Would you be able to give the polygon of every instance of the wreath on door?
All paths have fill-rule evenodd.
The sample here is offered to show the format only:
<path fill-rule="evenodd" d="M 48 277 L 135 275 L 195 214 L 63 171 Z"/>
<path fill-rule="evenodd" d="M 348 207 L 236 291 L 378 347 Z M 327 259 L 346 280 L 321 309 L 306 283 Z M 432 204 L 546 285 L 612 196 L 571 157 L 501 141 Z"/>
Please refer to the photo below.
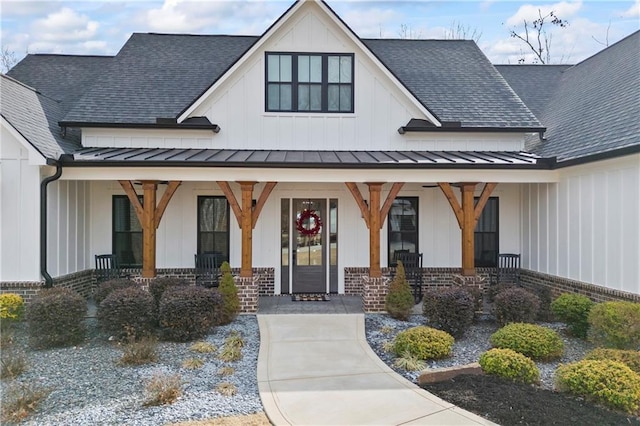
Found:
<path fill-rule="evenodd" d="M 302 235 L 307 236 L 313 236 L 317 235 L 320 231 L 322 227 L 322 220 L 316 212 L 315 210 L 304 209 L 299 216 L 296 221 L 296 228 L 298 232 Z M 309 227 L 305 227 L 305 223 L 309 223 Z"/>

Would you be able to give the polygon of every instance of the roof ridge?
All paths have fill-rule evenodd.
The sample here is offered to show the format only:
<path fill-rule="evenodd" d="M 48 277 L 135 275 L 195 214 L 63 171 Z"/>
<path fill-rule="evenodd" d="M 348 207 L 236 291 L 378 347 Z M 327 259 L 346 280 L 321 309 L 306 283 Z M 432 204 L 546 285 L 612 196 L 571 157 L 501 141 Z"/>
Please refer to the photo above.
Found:
<path fill-rule="evenodd" d="M 261 35 L 237 34 L 205 34 L 183 33 L 169 33 L 147 32 L 135 32 L 132 34 L 139 35 L 144 35 L 167 36 L 192 37 L 223 37 L 246 38 L 259 38 Z"/>
<path fill-rule="evenodd" d="M 33 92 L 37 95 L 42 97 L 53 101 L 57 103 L 61 103 L 61 101 L 50 96 L 44 94 L 38 90 L 33 87 L 26 84 L 16 79 L 5 74 L 0 74 L 0 76 L 18 84 L 29 90 Z"/>
<path fill-rule="evenodd" d="M 108 55 L 86 54 L 88 55 L 80 54 L 72 54 L 50 53 L 30 53 L 26 55 L 29 56 L 45 56 L 68 57 L 78 57 L 85 58 L 89 57 L 104 58 L 112 58 L 116 56 L 114 55 Z"/>
<path fill-rule="evenodd" d="M 577 63 L 573 66 L 575 67 L 593 59 L 607 51 L 608 51 L 615 46 L 638 34 L 640 34 L 640 30 L 637 30 L 612 44 L 607 46 L 601 50 Z"/>

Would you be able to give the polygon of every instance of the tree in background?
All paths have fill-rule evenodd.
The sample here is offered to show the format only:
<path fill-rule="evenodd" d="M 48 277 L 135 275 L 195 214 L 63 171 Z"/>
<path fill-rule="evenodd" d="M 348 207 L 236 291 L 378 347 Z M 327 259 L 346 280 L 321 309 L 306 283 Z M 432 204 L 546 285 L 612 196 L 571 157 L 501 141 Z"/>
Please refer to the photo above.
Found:
<path fill-rule="evenodd" d="M 9 50 L 8 47 L 2 46 L 0 53 L 0 71 L 3 75 L 7 72 L 18 62 L 14 52 Z"/>
<path fill-rule="evenodd" d="M 444 39 L 449 40 L 473 40 L 477 45 L 483 33 L 476 28 L 471 28 L 470 26 L 466 26 L 459 21 L 454 20 L 451 24 L 449 29 L 444 31 Z"/>
<path fill-rule="evenodd" d="M 554 27 L 565 28 L 569 23 L 565 20 L 561 19 L 555 15 L 554 11 L 550 11 L 547 15 L 543 15 L 541 10 L 538 8 L 538 18 L 531 22 L 523 19 L 523 31 L 517 28 L 513 28 L 509 30 L 511 37 L 518 39 L 524 43 L 527 49 L 534 53 L 536 57 L 533 63 L 538 63 L 547 64 L 551 62 L 551 54 L 552 34 L 548 29 Z M 518 61 L 521 64 L 525 62 L 524 53 Z"/>

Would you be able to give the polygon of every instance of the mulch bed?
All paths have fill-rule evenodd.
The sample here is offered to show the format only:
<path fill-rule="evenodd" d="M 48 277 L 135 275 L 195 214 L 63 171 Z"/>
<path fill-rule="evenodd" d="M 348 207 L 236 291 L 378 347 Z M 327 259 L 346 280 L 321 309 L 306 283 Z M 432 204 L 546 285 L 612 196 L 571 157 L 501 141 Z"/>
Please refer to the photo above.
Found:
<path fill-rule="evenodd" d="M 610 425 L 640 425 L 640 419 L 620 413 L 601 408 L 581 398 L 538 388 L 534 386 L 513 383 L 494 376 L 460 375 L 453 379 L 437 383 L 427 384 L 422 386 L 428 391 L 451 403 L 501 425 Z"/>

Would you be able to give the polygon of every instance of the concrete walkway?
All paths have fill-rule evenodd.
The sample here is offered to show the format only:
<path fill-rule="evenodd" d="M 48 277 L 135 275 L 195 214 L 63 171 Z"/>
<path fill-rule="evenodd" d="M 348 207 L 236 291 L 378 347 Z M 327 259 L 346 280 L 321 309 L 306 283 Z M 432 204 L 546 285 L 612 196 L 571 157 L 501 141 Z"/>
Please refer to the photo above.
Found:
<path fill-rule="evenodd" d="M 365 338 L 364 314 L 330 314 L 266 315 L 258 314 L 261 340 L 257 372 L 260 395 L 267 415 L 273 424 L 278 425 L 487 425 L 494 424 L 473 414 L 454 406 L 423 390 L 394 372 L 372 352 Z"/>

